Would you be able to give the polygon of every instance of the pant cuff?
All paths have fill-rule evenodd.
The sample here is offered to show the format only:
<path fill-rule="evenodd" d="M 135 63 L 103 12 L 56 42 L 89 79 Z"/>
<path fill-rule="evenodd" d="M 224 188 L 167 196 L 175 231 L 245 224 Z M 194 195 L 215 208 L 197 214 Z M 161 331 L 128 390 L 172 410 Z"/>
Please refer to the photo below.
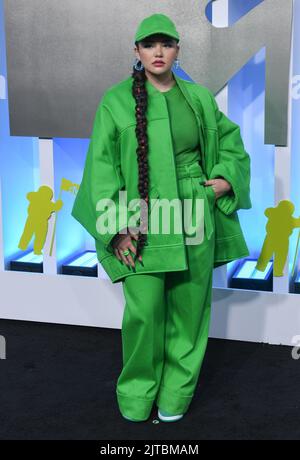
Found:
<path fill-rule="evenodd" d="M 148 419 L 151 413 L 153 404 L 155 399 L 150 399 L 136 398 L 125 395 L 120 393 L 116 390 L 118 404 L 120 411 L 123 416 L 125 415 L 133 419 L 143 421 Z"/>
<path fill-rule="evenodd" d="M 184 414 L 188 409 L 194 395 L 188 396 L 183 396 L 179 394 L 173 392 L 161 384 L 160 386 L 159 392 L 156 398 L 156 403 L 159 408 L 174 415 L 180 414 Z"/>

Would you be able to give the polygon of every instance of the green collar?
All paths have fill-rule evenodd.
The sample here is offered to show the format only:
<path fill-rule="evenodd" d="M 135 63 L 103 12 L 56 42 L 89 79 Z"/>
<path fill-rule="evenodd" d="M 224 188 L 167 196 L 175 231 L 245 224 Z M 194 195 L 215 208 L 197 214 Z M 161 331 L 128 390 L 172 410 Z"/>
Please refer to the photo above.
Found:
<path fill-rule="evenodd" d="M 146 83 L 145 83 L 148 94 L 152 97 L 162 97 L 163 95 L 163 93 L 159 90 L 147 79 L 146 78 Z M 173 76 L 182 92 L 186 93 L 185 92 L 183 87 L 184 85 L 184 84 L 183 80 L 179 77 L 172 71 Z"/>

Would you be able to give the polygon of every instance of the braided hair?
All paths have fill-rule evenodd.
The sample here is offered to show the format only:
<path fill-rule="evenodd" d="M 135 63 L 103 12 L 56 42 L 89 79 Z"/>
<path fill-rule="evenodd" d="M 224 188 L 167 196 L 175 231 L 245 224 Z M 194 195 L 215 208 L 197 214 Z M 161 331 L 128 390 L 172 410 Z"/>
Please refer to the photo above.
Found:
<path fill-rule="evenodd" d="M 147 234 L 146 232 L 148 219 L 149 189 L 148 155 L 148 144 L 147 125 L 146 110 L 147 112 L 148 95 L 145 83 L 147 78 L 145 73 L 145 69 L 139 71 L 133 68 L 132 78 L 133 77 L 132 93 L 136 103 L 135 109 L 136 123 L 135 133 L 137 138 L 138 146 L 136 151 L 137 155 L 139 180 L 138 181 L 138 189 L 140 196 L 144 201 L 141 201 L 141 207 L 140 230 L 138 235 L 135 260 L 139 257 L 143 248 L 147 243 Z"/>

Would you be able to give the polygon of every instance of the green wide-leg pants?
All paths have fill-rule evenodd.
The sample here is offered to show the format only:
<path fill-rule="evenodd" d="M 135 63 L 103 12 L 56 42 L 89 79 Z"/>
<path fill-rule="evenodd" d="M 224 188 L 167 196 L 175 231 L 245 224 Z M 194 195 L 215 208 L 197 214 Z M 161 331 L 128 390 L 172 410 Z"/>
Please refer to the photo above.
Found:
<path fill-rule="evenodd" d="M 214 250 L 214 220 L 212 237 L 208 240 L 206 234 L 200 245 L 185 245 L 189 269 L 183 271 L 161 272 L 146 274 L 132 274 L 122 280 L 124 296 L 126 301 L 122 323 L 123 368 L 117 382 L 116 391 L 119 408 L 122 414 L 137 420 L 147 420 L 151 412 L 154 401 L 163 410 L 175 415 L 186 413 L 194 395 L 207 344 L 210 320 Z M 191 182 L 186 178 L 179 181 L 181 198 L 195 196 L 200 189 L 207 194 L 209 208 L 212 216 L 215 203 L 214 192 L 201 185 L 193 191 Z"/>

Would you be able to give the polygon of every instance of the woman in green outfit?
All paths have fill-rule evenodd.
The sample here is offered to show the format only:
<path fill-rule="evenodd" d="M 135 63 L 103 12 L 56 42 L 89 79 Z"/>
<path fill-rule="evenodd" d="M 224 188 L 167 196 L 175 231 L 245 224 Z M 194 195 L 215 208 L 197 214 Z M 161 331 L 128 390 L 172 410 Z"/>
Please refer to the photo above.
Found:
<path fill-rule="evenodd" d="M 123 368 L 117 382 L 116 392 L 120 413 L 130 421 L 143 421 L 148 419 L 155 400 L 158 407 L 158 417 L 164 421 L 175 421 L 181 419 L 192 401 L 207 345 L 210 317 L 213 267 L 249 254 L 239 225 L 236 209 L 252 207 L 249 196 L 250 162 L 241 139 L 238 126 L 220 112 L 210 91 L 201 85 L 186 83 L 172 72 L 171 66 L 178 61 L 179 36 L 174 24 L 166 15 L 155 14 L 146 18 L 140 23 L 135 36 L 136 61 L 131 78 L 112 88 L 113 100 L 106 95 L 98 110 L 82 183 L 72 213 L 95 237 L 98 257 L 113 281 L 121 280 L 126 301 L 122 324 Z M 109 188 L 108 183 L 112 176 L 116 178 L 111 194 L 120 213 L 120 203 L 116 198 L 116 191 L 136 188 L 146 207 L 141 204 L 139 227 L 121 226 L 109 236 L 98 236 L 94 229 L 96 214 L 89 210 L 96 202 L 96 197 L 101 195 L 100 190 Z M 171 223 L 169 234 L 148 232 L 148 205 L 151 198 L 179 198 L 181 202 L 191 201 L 191 223 L 197 218 L 197 199 L 203 203 L 203 217 L 198 228 L 204 229 L 201 240 L 190 238 L 197 233 L 188 222 L 181 234 L 174 235 L 175 219 Z M 132 117 L 132 101 L 126 106 L 120 101 L 129 84 L 135 104 L 134 123 Z M 135 156 L 136 170 L 132 162 L 133 152 L 128 147 L 132 141 L 133 129 L 137 146 Z M 117 146 L 113 142 L 116 124 L 120 134 Z M 127 274 L 116 266 L 116 261 L 128 270 Z M 201 99 L 204 111 L 195 108 Z M 151 204 L 150 214 L 160 206 Z M 98 142 L 100 127 L 103 140 Z M 108 164 L 115 166 L 108 169 Z"/>

